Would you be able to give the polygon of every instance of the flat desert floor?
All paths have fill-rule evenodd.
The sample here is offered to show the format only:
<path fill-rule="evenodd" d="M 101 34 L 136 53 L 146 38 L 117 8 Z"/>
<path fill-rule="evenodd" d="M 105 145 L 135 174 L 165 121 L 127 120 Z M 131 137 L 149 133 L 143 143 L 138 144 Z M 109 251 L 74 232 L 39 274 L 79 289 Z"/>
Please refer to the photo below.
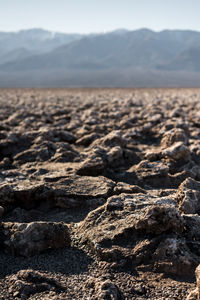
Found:
<path fill-rule="evenodd" d="M 0 96 L 0 291 L 0 299 L 79 299 L 84 300 L 175 299 L 183 300 L 196 287 L 195 270 L 200 262 L 200 89 L 34 89 L 0 89 Z"/>

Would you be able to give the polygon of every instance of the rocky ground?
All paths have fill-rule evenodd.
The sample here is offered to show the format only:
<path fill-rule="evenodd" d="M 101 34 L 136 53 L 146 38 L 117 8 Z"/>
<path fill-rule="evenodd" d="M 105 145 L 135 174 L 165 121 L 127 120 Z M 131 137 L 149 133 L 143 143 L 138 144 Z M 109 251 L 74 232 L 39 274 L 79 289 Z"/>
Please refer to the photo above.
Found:
<path fill-rule="evenodd" d="M 195 270 L 200 262 L 200 89 L 161 89 L 139 90 L 133 89 L 59 90 L 0 90 L 0 284 L 0 299 L 83 299 L 87 300 L 164 299 L 186 299 L 189 293 L 195 289 Z M 191 293 L 190 299 L 198 299 L 198 289 Z"/>

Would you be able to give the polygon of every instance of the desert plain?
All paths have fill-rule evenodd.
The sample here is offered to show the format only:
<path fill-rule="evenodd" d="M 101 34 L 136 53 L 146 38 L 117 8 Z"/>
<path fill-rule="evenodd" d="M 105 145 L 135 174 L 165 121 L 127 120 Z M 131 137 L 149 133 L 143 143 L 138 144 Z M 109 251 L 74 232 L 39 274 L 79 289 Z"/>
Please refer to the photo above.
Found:
<path fill-rule="evenodd" d="M 0 299 L 78 299 L 85 300 L 178 299 L 199 299 L 198 289 L 190 294 L 196 287 L 195 270 L 200 262 L 200 89 L 0 89 L 0 96 Z"/>

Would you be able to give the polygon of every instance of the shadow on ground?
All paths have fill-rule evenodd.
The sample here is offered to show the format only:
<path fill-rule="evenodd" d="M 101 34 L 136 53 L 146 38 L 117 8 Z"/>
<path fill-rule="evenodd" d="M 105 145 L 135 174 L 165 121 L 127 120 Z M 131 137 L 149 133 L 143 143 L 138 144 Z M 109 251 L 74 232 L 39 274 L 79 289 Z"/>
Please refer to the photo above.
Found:
<path fill-rule="evenodd" d="M 49 251 L 33 257 L 25 258 L 13 256 L 9 254 L 0 253 L 0 278 L 16 273 L 20 270 L 29 269 L 38 270 L 36 271 L 55 273 L 60 273 L 65 275 L 80 274 L 88 271 L 88 266 L 93 262 L 92 258 L 88 256 L 85 252 L 74 247 L 66 248 L 54 250 L 49 250 Z"/>

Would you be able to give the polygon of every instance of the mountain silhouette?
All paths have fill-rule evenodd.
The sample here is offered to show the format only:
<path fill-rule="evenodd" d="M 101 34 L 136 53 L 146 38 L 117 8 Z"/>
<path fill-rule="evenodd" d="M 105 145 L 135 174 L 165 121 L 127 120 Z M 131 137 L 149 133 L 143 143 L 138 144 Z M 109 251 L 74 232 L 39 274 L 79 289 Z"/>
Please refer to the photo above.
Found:
<path fill-rule="evenodd" d="M 136 81 L 143 86 L 155 85 L 162 86 L 170 85 L 170 77 L 173 85 L 181 85 L 185 86 L 187 82 L 191 85 L 197 85 L 200 77 L 200 33 L 195 31 L 183 30 L 166 30 L 157 32 L 145 28 L 132 31 L 121 29 L 111 32 L 85 35 L 77 34 L 54 33 L 40 29 L 24 30 L 17 33 L 0 33 L 0 79 L 4 78 L 0 85 L 5 84 L 10 77 L 10 85 L 29 84 L 35 85 L 37 83 L 32 79 L 38 76 L 41 85 L 75 86 L 79 85 L 94 86 L 102 85 L 109 86 L 131 86 L 131 77 L 133 87 Z M 149 78 L 145 73 L 153 77 Z"/>

